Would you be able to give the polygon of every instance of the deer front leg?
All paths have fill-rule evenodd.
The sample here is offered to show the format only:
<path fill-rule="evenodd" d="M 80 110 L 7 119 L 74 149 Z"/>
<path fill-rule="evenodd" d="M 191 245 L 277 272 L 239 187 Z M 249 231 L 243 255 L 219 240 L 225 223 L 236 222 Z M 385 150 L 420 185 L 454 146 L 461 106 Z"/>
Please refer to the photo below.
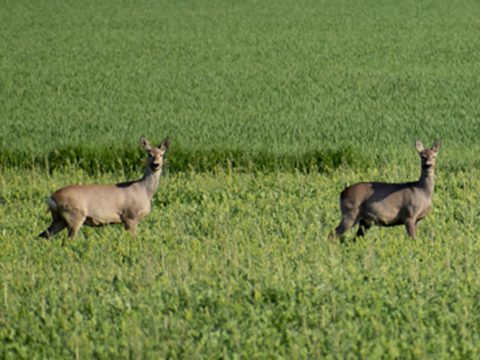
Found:
<path fill-rule="evenodd" d="M 126 230 L 127 230 L 131 233 L 132 237 L 136 237 L 136 231 L 139 220 L 138 219 L 124 218 L 123 217 L 122 221 Z"/>
<path fill-rule="evenodd" d="M 416 229 L 417 223 L 415 219 L 411 218 L 408 218 L 405 223 L 408 235 L 413 239 L 415 239 L 416 235 Z"/>

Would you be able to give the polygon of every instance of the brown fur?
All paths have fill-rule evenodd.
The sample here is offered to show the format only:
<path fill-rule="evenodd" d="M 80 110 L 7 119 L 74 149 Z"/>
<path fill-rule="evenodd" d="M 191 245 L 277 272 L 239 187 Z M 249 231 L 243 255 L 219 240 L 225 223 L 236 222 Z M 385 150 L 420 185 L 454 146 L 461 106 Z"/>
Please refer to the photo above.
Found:
<path fill-rule="evenodd" d="M 137 225 L 140 219 L 150 212 L 150 202 L 158 186 L 160 176 L 162 171 L 164 155 L 169 146 L 168 138 L 164 139 L 158 147 L 152 147 L 145 138 L 141 138 L 141 145 L 148 154 L 148 165 L 142 178 L 138 180 L 114 185 L 72 185 L 64 187 L 54 192 L 47 200 L 52 217 L 52 222 L 48 229 L 41 233 L 39 237 L 48 238 L 67 227 L 69 237 L 74 238 L 82 225 L 93 226 L 100 226 L 110 224 L 121 223 L 135 236 Z"/>
<path fill-rule="evenodd" d="M 424 149 L 423 145 L 418 139 L 415 146 L 421 159 L 421 175 L 418 181 L 412 182 L 395 184 L 378 182 L 365 182 L 357 183 L 346 188 L 341 193 L 340 198 L 341 220 L 335 231 L 330 234 L 330 239 L 340 236 L 354 226 L 359 224 L 357 236 L 363 236 L 372 225 L 385 226 L 405 225 L 409 236 L 415 238 L 417 224 L 431 211 L 434 186 L 435 157 L 440 147 L 440 141 L 436 141 L 431 149 Z"/>

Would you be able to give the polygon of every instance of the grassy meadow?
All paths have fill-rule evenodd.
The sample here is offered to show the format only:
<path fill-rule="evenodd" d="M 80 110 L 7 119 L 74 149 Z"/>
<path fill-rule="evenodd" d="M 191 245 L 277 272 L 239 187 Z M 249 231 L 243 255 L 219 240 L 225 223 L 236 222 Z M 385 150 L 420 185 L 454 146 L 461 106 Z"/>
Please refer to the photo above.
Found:
<path fill-rule="evenodd" d="M 479 94 L 480 86 L 480 5 L 474 1 L 262 1 L 56 1 L 2 0 L 0 18 L 0 358 L 399 358 L 472 359 L 480 357 L 480 227 Z M 119 226 L 81 229 L 76 241 L 68 241 L 64 233 L 46 242 L 35 237 L 50 223 L 45 201 L 50 192 L 69 183 L 112 183 L 140 177 L 144 156 L 138 147 L 139 135 L 145 135 L 154 143 L 169 135 L 172 144 L 151 213 L 141 222 L 135 240 Z M 441 138 L 433 213 L 419 225 L 416 242 L 407 237 L 404 228 L 373 228 L 363 240 L 342 244 L 326 239 L 339 220 L 338 195 L 346 185 L 365 180 L 400 182 L 419 177 L 420 163 L 413 144 L 418 137 L 429 147 L 435 138 Z"/>

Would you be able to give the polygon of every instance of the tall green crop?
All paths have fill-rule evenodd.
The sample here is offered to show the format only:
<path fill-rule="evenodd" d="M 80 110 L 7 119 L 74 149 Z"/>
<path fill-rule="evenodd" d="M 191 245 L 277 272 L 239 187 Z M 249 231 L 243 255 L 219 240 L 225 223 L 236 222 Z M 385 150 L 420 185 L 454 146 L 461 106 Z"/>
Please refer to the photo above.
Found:
<path fill-rule="evenodd" d="M 370 166 L 386 161 L 398 161 L 418 136 L 426 142 L 440 136 L 449 147 L 443 162 L 456 170 L 478 165 L 475 155 L 478 151 L 477 132 L 480 112 L 478 98 L 479 48 L 477 4 L 467 1 L 380 3 L 376 1 L 272 1 L 235 3 L 222 1 L 173 2 L 169 1 L 105 2 L 40 1 L 33 6 L 26 0 L 5 3 L 0 14 L 0 55 L 0 163 L 28 168 L 32 162 L 48 169 L 71 163 L 94 174 L 97 168 L 110 172 L 118 166 L 133 169 L 139 135 L 162 138 L 168 134 L 172 139 L 172 171 L 211 170 L 229 164 L 240 169 L 321 171 L 344 164 L 357 167 Z"/>

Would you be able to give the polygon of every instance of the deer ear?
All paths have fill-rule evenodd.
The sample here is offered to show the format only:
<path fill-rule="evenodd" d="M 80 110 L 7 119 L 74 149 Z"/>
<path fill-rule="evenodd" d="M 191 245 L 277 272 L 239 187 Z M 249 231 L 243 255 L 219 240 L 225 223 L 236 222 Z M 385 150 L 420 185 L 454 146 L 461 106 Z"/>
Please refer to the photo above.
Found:
<path fill-rule="evenodd" d="M 168 137 L 167 137 L 165 138 L 164 138 L 158 147 L 163 150 L 165 151 L 169 148 L 170 144 L 170 141 Z"/>
<path fill-rule="evenodd" d="M 151 147 L 147 139 L 143 136 L 140 139 L 140 145 L 145 151 L 149 151 L 151 148 Z"/>
<path fill-rule="evenodd" d="M 435 152 L 438 152 L 441 146 L 441 142 L 440 139 L 436 139 L 438 140 L 435 140 L 434 144 L 433 144 L 431 149 Z"/>
<path fill-rule="evenodd" d="M 419 153 L 423 151 L 424 150 L 424 146 L 421 141 L 417 139 L 416 142 L 416 149 L 418 153 L 419 151 Z"/>

